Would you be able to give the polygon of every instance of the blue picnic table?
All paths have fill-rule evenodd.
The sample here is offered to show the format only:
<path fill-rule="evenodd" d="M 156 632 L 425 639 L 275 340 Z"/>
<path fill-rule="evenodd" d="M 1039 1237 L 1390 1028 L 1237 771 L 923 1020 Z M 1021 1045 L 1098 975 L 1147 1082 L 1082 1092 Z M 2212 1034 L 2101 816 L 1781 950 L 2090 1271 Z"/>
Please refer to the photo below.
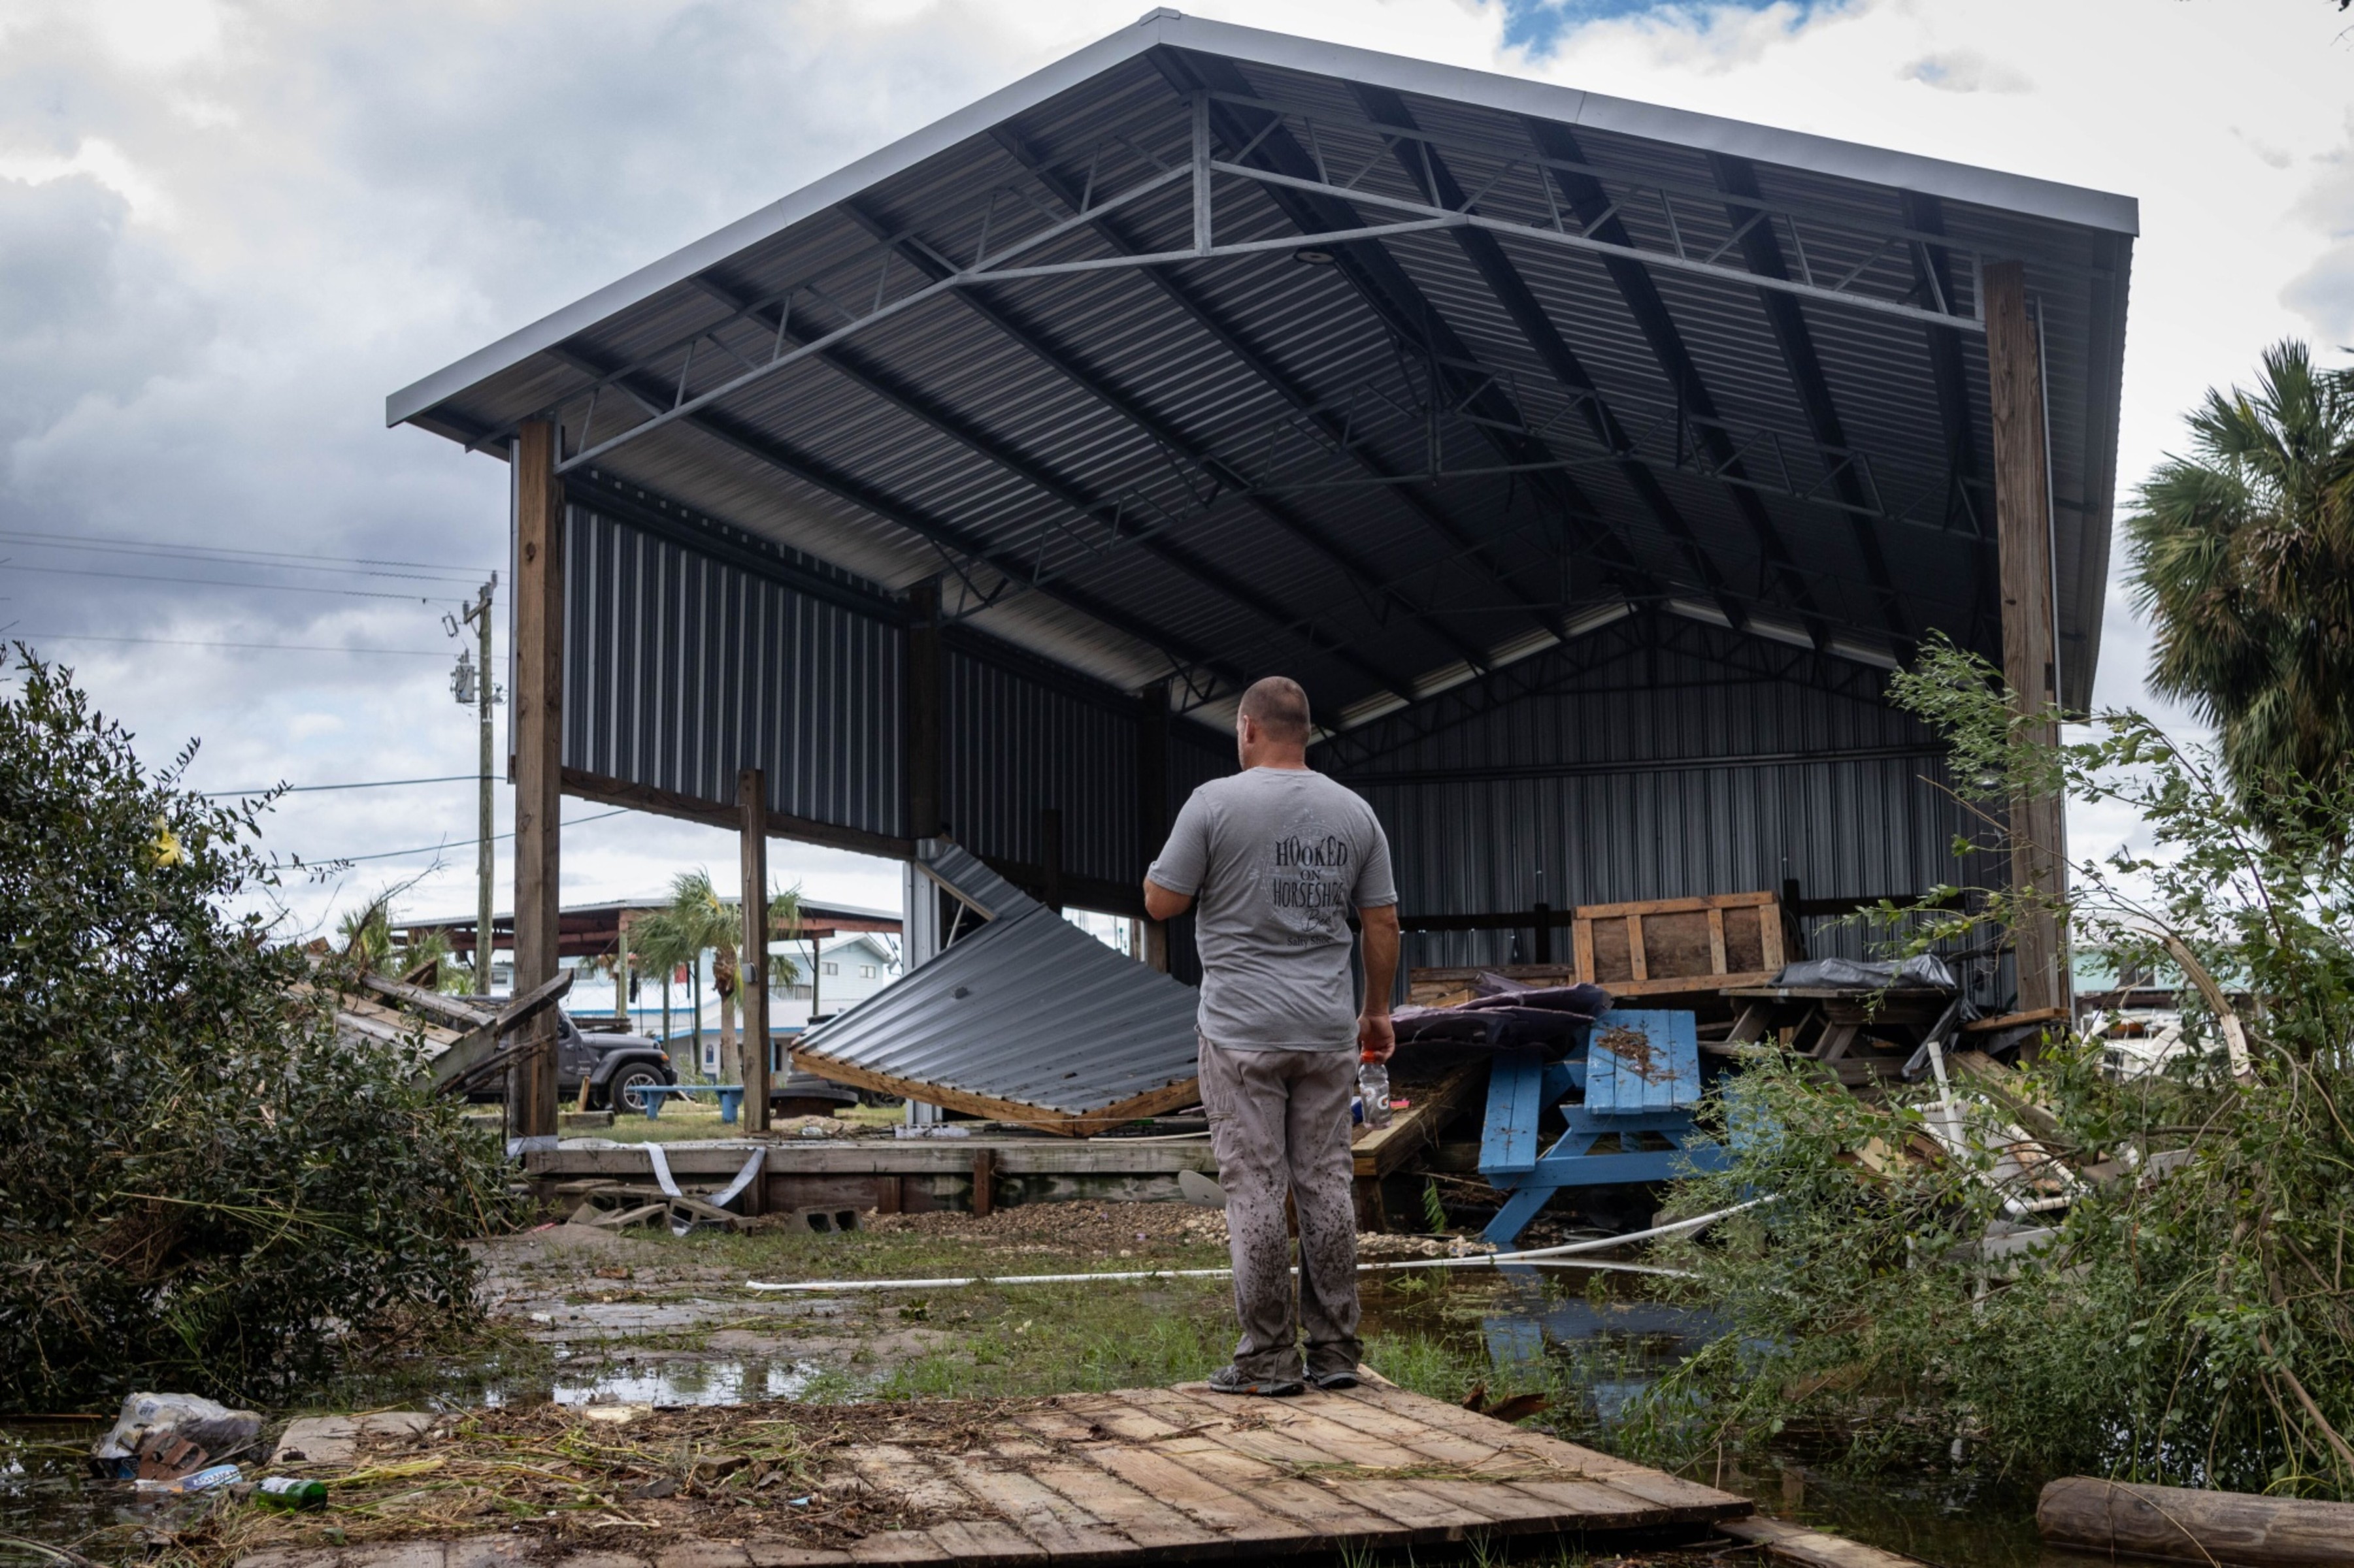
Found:
<path fill-rule="evenodd" d="M 743 1086 L 732 1085 L 683 1085 L 646 1086 L 632 1088 L 628 1093 L 642 1097 L 644 1114 L 648 1119 L 657 1118 L 666 1097 L 712 1093 L 717 1096 L 723 1126 L 737 1122 L 744 1093 Z"/>
<path fill-rule="evenodd" d="M 1479 1170 L 1490 1184 L 1510 1194 L 1482 1236 L 1499 1247 L 1508 1247 L 1553 1194 L 1564 1187 L 1640 1182 L 1724 1169 L 1729 1157 L 1723 1146 L 1699 1135 L 1694 1118 L 1702 1088 L 1695 1014 L 1681 1012 L 1613 1010 L 1595 1022 L 1584 1056 L 1549 1063 L 1536 1051 L 1499 1053 L 1493 1064 Z M 1558 1107 L 1567 1130 L 1548 1148 L 1539 1150 L 1540 1127 L 1546 1109 Z M 1666 1150 L 1638 1147 L 1643 1134 L 1656 1134 L 1670 1145 Z M 1617 1134 L 1617 1151 L 1595 1153 L 1596 1142 Z"/>

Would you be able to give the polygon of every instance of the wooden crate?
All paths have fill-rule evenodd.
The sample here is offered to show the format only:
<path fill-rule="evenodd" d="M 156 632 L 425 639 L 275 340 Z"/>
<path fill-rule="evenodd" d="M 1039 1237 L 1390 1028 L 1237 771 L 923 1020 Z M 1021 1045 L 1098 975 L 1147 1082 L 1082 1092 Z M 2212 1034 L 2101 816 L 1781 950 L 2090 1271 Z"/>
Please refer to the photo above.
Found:
<path fill-rule="evenodd" d="M 1776 893 L 1756 892 L 1580 906 L 1571 912 L 1571 964 L 1508 967 L 1491 970 L 1532 985 L 1598 984 L 1618 999 L 1714 991 L 1724 987 L 1763 985 L 1778 974 L 1784 964 L 1782 911 Z M 1471 998 L 1479 970 L 1475 968 L 1416 968 L 1409 972 L 1409 1000 L 1418 1005 L 1449 1005 Z"/>

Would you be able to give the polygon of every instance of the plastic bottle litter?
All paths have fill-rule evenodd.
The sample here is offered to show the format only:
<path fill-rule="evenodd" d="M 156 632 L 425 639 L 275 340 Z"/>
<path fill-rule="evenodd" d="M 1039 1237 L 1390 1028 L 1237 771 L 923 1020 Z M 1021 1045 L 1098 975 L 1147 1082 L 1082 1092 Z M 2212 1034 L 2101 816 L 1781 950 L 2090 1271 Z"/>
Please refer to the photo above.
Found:
<path fill-rule="evenodd" d="M 139 1492 L 153 1494 L 180 1494 L 198 1492 L 238 1482 L 243 1478 L 239 1467 L 234 1464 L 222 1464 L 207 1467 L 184 1476 L 168 1478 L 139 1478 L 133 1483 Z"/>
<path fill-rule="evenodd" d="M 1362 1054 L 1358 1083 L 1363 1124 L 1369 1128 L 1382 1128 L 1390 1125 L 1392 1118 L 1389 1078 L 1385 1064 L 1368 1054 Z"/>
<path fill-rule="evenodd" d="M 327 1488 L 323 1481 L 283 1477 L 270 1477 L 262 1479 L 254 1489 L 253 1500 L 264 1506 L 287 1510 L 304 1510 L 323 1508 L 327 1501 Z"/>

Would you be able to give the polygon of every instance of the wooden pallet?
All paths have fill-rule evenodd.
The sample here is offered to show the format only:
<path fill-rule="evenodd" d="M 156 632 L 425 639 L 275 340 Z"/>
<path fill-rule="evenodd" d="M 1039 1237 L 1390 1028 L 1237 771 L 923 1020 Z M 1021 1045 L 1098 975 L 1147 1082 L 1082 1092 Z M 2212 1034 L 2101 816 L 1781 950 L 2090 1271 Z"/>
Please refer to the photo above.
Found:
<path fill-rule="evenodd" d="M 1493 971 L 1533 985 L 1599 984 L 1617 999 L 1715 991 L 1724 987 L 1765 985 L 1780 972 L 1784 962 L 1782 910 L 1777 896 L 1769 891 L 1577 906 L 1570 915 L 1572 963 L 1511 967 Z M 1448 1005 L 1469 999 L 1480 970 L 1475 968 L 1416 968 L 1409 972 L 1409 999 L 1417 1005 Z"/>

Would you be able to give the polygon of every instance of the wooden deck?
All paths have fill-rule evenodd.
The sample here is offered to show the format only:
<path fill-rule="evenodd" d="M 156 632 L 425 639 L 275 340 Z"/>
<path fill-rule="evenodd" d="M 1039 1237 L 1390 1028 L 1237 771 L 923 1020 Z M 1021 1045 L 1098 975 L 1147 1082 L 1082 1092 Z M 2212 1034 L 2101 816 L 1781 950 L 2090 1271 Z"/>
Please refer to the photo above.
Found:
<path fill-rule="evenodd" d="M 930 1525 L 822 1544 L 778 1539 L 693 1540 L 636 1548 L 610 1534 L 593 1552 L 553 1552 L 511 1535 L 254 1552 L 239 1568 L 488 1568 L 523 1556 L 577 1568 L 760 1568 L 858 1563 L 1137 1563 L 1404 1549 L 1537 1534 L 1590 1539 L 1668 1526 L 1698 1529 L 1751 1515 L 1749 1500 L 1382 1384 L 1283 1400 L 1224 1397 L 1200 1384 L 1070 1395 L 1013 1408 L 952 1449 L 907 1439 L 866 1442 L 827 1462 L 827 1489 L 866 1488 Z"/>

